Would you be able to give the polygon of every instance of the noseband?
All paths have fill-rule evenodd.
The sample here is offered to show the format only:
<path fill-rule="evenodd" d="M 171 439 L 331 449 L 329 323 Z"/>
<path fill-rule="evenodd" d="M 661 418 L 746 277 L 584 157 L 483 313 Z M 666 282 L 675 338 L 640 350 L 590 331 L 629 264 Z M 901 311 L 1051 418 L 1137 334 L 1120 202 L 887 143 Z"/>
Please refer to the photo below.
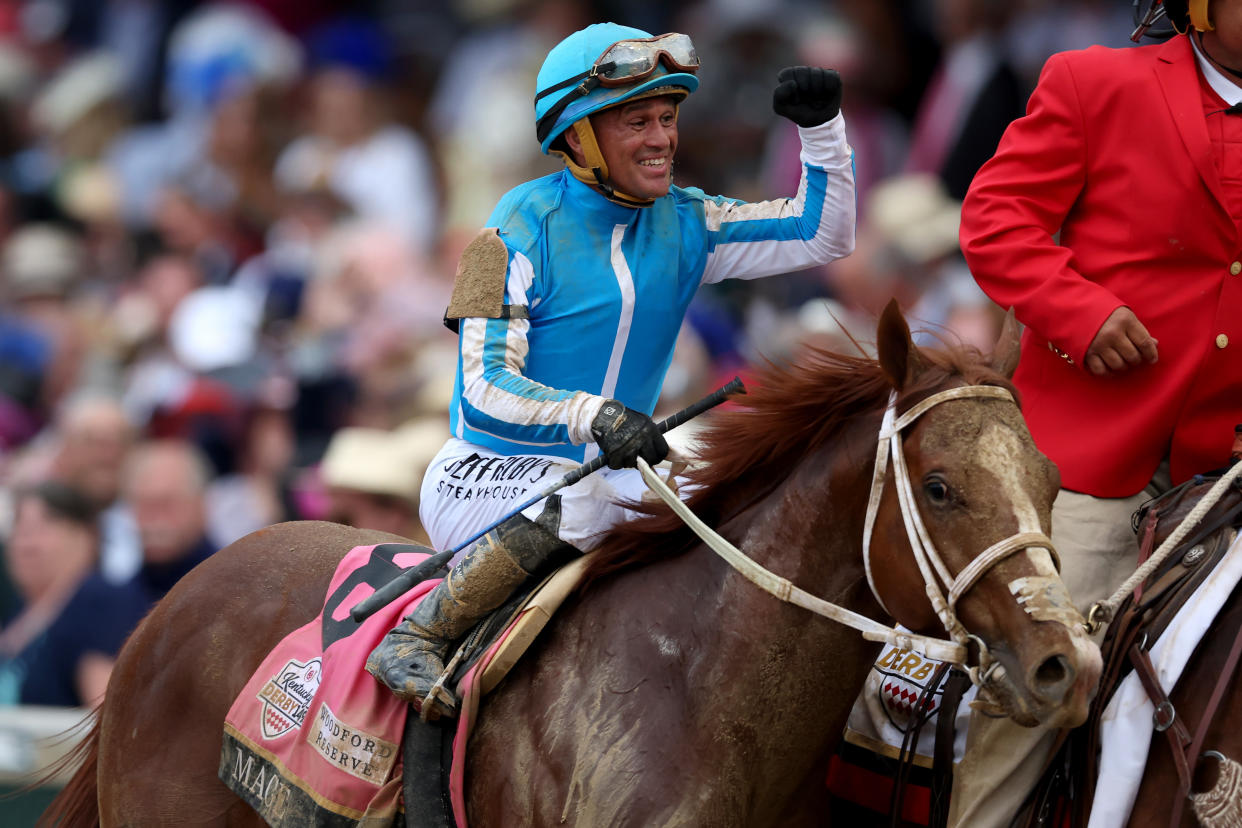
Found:
<path fill-rule="evenodd" d="M 864 525 L 863 558 L 867 579 L 873 595 L 884 610 L 892 615 L 876 587 L 870 559 L 871 541 L 890 459 L 894 470 L 893 479 L 908 540 L 924 582 L 926 595 L 950 638 L 964 648 L 972 641 L 979 650 L 979 666 L 969 668 L 972 682 L 981 685 L 987 682 L 996 664 L 982 639 L 968 632 L 957 617 L 956 602 L 993 567 L 1011 554 L 1033 547 L 1048 549 L 1059 571 L 1059 562 L 1050 538 L 1040 532 L 1020 532 L 992 544 L 953 577 L 935 546 L 918 510 L 902 446 L 902 432 L 930 409 L 944 401 L 967 398 L 991 398 L 1014 402 L 1011 392 L 999 387 L 970 385 L 948 389 L 929 396 L 899 416 L 896 412 L 896 392 L 891 392 L 880 428 L 870 496 Z"/>

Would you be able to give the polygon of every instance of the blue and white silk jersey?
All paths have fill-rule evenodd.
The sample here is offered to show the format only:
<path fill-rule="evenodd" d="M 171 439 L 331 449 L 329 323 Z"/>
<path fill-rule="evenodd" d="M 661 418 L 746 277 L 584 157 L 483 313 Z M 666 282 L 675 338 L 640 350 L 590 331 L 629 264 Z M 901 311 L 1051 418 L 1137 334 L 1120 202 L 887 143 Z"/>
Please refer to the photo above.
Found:
<path fill-rule="evenodd" d="M 582 463 L 598 454 L 589 427 L 604 401 L 610 397 L 649 415 L 653 412 L 687 308 L 700 285 L 730 278 L 754 278 L 799 270 L 846 256 L 853 250 L 856 213 L 852 151 L 847 144 L 841 115 L 824 125 L 800 129 L 803 171 L 796 197 L 753 203 L 706 195 L 698 189 L 676 187 L 646 208 L 616 205 L 565 171 L 523 184 L 503 196 L 489 220 L 508 250 L 505 304 L 526 308 L 526 318 L 461 319 L 457 374 L 451 411 L 451 430 L 456 437 L 503 454 L 550 455 Z"/>

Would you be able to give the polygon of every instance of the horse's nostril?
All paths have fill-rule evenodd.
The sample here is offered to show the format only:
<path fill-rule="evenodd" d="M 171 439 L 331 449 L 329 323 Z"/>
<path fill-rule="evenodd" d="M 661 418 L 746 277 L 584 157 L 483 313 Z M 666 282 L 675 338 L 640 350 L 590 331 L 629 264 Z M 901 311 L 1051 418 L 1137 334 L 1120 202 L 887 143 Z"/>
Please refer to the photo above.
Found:
<path fill-rule="evenodd" d="M 1049 701 L 1059 701 L 1066 691 L 1072 684 L 1076 673 L 1064 655 L 1059 654 L 1050 657 L 1043 661 L 1035 671 L 1031 685 L 1032 689 L 1041 697 Z"/>

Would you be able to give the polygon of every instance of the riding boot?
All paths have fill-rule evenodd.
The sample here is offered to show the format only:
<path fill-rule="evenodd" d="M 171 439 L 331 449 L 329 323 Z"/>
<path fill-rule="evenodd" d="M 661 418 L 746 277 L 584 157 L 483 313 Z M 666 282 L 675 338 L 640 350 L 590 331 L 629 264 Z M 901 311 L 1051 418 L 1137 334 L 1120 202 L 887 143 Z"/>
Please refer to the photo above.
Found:
<path fill-rule="evenodd" d="M 560 540 L 545 520 L 552 510 L 546 510 L 536 523 L 517 513 L 479 539 L 453 569 L 371 653 L 365 668 L 396 695 L 419 709 L 441 677 L 449 647 L 491 611 L 502 605 L 527 579 L 580 554 L 576 548 Z M 450 691 L 441 686 L 424 718 L 452 715 L 456 702 Z"/>

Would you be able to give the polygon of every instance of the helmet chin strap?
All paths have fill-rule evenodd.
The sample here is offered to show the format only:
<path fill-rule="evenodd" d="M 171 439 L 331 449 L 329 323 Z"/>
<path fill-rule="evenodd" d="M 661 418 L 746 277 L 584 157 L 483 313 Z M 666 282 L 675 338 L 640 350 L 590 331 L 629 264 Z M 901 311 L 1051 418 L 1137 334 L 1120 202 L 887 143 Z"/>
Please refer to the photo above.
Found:
<path fill-rule="evenodd" d="M 584 117 L 572 124 L 572 128 L 579 139 L 586 166 L 578 165 L 569 154 L 558 150 L 552 150 L 552 153 L 559 155 L 575 178 L 590 186 L 610 200 L 623 206 L 638 208 L 649 206 L 654 203 L 655 199 L 636 197 L 617 190 L 609 181 L 609 169 L 600 149 L 593 129 L 588 118 Z"/>
<path fill-rule="evenodd" d="M 1211 23 L 1208 12 L 1208 0 L 1189 0 L 1188 7 L 1188 13 L 1191 23 L 1197 31 L 1201 32 L 1214 30 L 1215 26 Z"/>
<path fill-rule="evenodd" d="M 572 128 L 579 140 L 586 165 L 602 183 L 608 179 L 610 171 L 600 149 L 592 126 L 588 118 L 582 118 L 572 124 Z"/>

